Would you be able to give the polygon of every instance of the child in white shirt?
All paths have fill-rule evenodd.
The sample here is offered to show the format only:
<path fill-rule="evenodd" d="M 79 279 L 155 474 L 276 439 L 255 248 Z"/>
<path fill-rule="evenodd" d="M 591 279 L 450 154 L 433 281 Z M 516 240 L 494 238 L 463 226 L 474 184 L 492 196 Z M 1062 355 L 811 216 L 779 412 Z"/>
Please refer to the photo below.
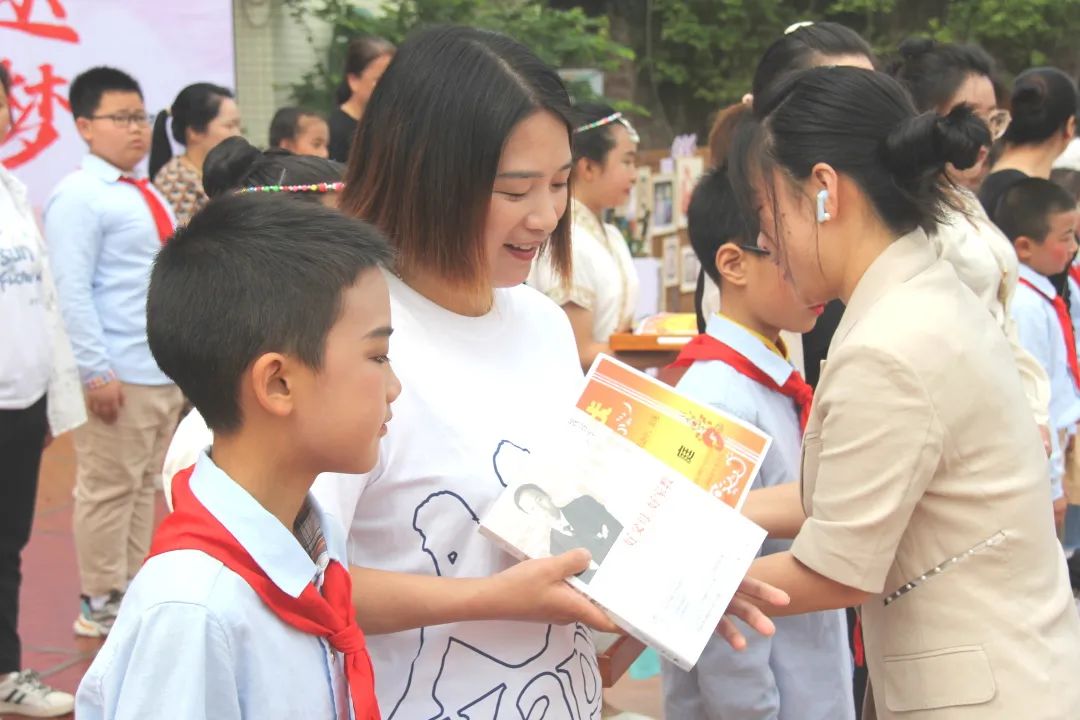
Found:
<path fill-rule="evenodd" d="M 1062 485 L 1067 447 L 1080 419 L 1080 375 L 1074 331 L 1066 303 L 1048 277 L 1065 273 L 1077 251 L 1076 228 L 1078 217 L 1075 200 L 1062 187 L 1042 178 L 1020 179 L 1004 193 L 993 218 L 1013 244 L 1021 264 L 1019 286 L 1011 309 L 1021 342 L 1046 370 L 1051 382 L 1050 418 L 1052 447 L 1050 477 L 1053 489 L 1055 520 L 1060 527 L 1067 504 Z"/>
<path fill-rule="evenodd" d="M 390 329 L 389 291 L 380 269 L 390 263 L 390 250 L 373 228 L 315 203 L 282 202 L 268 194 L 230 195 L 209 204 L 158 254 L 147 299 L 147 337 L 157 363 L 191 400 L 214 434 L 212 448 L 172 481 L 173 512 L 157 530 L 149 557 L 131 584 L 107 640 L 79 686 L 75 712 L 83 720 L 160 718 L 231 720 L 279 717 L 378 720 L 371 662 L 355 618 L 341 522 L 326 514 L 308 491 L 321 471 L 366 472 L 376 464 L 391 405 L 402 389 L 387 358 Z"/>

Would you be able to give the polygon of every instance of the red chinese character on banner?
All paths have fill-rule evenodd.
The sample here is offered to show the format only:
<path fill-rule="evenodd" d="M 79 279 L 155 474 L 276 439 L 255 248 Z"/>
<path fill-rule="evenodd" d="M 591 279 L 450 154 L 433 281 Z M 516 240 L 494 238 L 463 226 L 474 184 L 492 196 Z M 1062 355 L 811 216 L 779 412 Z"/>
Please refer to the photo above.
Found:
<path fill-rule="evenodd" d="M 12 81 L 11 96 L 9 100 L 11 112 L 11 129 L 6 139 L 0 146 L 3 166 L 13 169 L 31 160 L 58 139 L 59 135 L 54 124 L 56 105 L 70 112 L 69 101 L 55 91 L 68 83 L 67 79 L 55 75 L 51 64 L 39 65 L 40 80 L 33 84 L 23 75 L 10 71 L 10 62 L 5 60 L 3 65 L 8 66 Z"/>
<path fill-rule="evenodd" d="M 67 18 L 67 13 L 60 0 L 45 0 L 54 22 L 41 22 L 40 13 L 38 22 L 33 19 L 34 14 L 35 0 L 0 0 L 0 12 L 6 6 L 10 6 L 15 19 L 0 19 L 0 27 L 14 30 L 45 38 L 75 43 L 79 43 L 79 35 L 75 30 L 64 22 Z M 8 13 L 0 13 L 1 18 Z"/>

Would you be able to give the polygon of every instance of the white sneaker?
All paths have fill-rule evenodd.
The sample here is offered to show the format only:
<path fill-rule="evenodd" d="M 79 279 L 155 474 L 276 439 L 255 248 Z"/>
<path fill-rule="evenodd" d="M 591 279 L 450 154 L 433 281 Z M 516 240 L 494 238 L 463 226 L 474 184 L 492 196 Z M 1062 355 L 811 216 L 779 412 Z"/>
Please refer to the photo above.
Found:
<path fill-rule="evenodd" d="M 30 670 L 14 672 L 0 678 L 0 711 L 31 717 L 48 718 L 64 715 L 73 712 L 75 699 L 73 695 L 54 689 L 42 683 L 37 673 Z"/>

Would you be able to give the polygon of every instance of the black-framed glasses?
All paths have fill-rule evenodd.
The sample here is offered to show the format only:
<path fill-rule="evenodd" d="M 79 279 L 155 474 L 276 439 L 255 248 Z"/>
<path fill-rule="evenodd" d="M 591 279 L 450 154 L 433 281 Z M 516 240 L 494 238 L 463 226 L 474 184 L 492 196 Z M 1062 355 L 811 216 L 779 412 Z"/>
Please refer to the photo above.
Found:
<path fill-rule="evenodd" d="M 744 250 L 760 256 L 766 257 L 771 255 L 770 251 L 755 245 L 737 243 L 736 246 Z"/>
<path fill-rule="evenodd" d="M 114 114 L 96 115 L 89 116 L 93 120 L 102 120 L 106 119 L 111 120 L 116 128 L 121 129 L 125 129 L 134 124 L 140 127 L 148 127 L 154 120 L 156 115 L 145 113 L 112 113 Z"/>

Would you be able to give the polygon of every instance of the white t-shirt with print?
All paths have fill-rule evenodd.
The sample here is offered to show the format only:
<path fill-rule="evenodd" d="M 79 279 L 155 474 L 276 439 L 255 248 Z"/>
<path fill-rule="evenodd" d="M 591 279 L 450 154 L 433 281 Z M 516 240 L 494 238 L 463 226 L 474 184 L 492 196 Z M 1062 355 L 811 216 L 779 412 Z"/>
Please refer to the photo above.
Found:
<path fill-rule="evenodd" d="M 393 328 L 390 359 L 403 385 L 376 470 L 366 476 L 322 475 L 312 492 L 331 515 L 354 518 L 348 532 L 349 559 L 352 564 L 384 570 L 447 577 L 486 577 L 510 567 L 515 561 L 478 533 L 478 522 L 499 494 L 540 431 L 565 419 L 583 385 L 575 344 L 566 314 L 541 294 L 526 286 L 497 290 L 493 309 L 483 317 L 465 317 L 449 312 L 426 299 L 395 278 L 389 277 Z M 601 688 L 592 638 L 584 627 L 518 622 L 488 621 L 451 624 L 367 638 L 374 666 L 379 703 L 384 720 L 463 718 L 474 720 L 524 720 L 531 718 L 586 720 L 600 717 Z"/>
<path fill-rule="evenodd" d="M 0 335 L 0 409 L 21 410 L 35 403 L 46 393 L 52 368 L 52 353 L 44 297 L 42 249 L 32 215 L 22 211 L 16 199 L 11 194 L 6 183 L 0 183 L 0 315 L 3 331 Z"/>

